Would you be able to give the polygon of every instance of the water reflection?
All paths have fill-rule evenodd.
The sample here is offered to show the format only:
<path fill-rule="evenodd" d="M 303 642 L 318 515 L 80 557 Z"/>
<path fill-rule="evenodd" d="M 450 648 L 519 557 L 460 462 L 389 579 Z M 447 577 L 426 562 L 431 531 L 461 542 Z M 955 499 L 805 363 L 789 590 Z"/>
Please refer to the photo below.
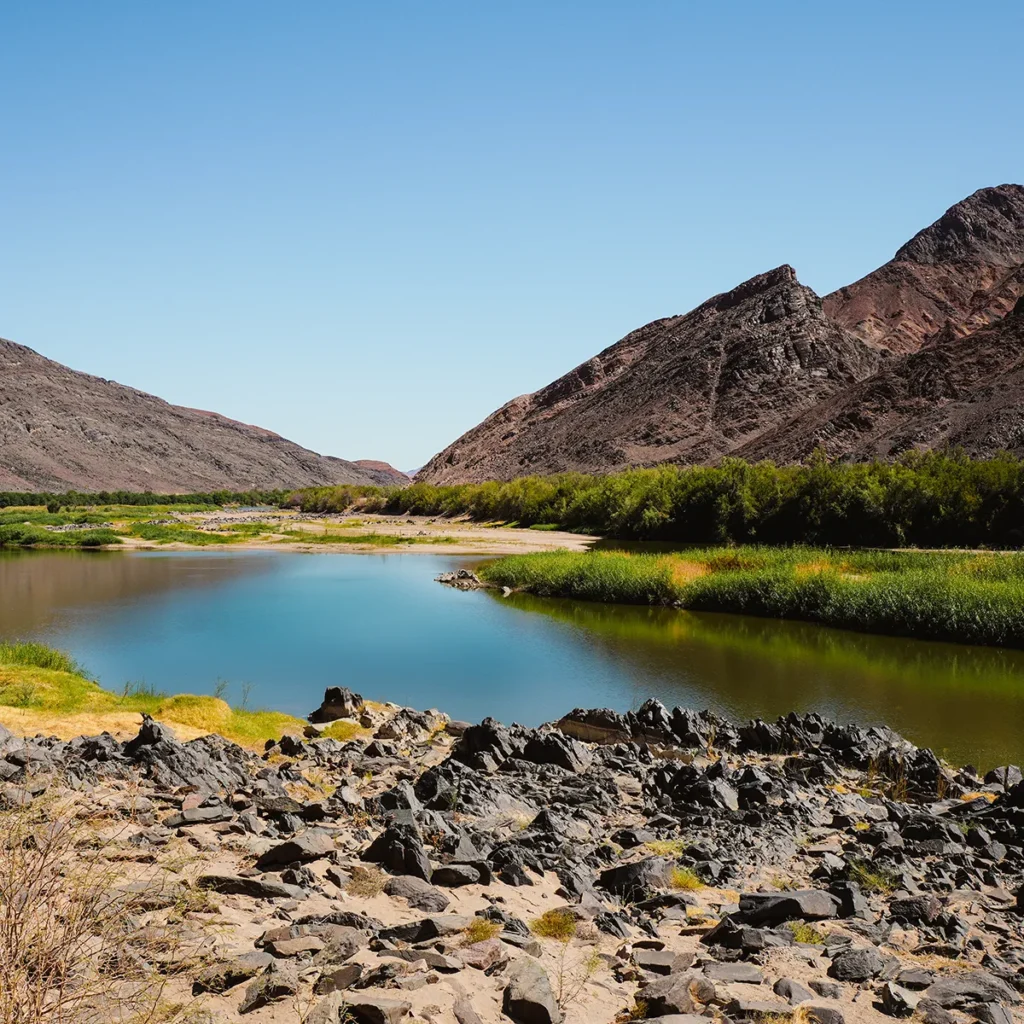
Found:
<path fill-rule="evenodd" d="M 858 634 L 809 624 L 731 615 L 588 603 L 514 595 L 506 599 L 489 592 L 492 599 L 524 613 L 540 614 L 570 625 L 606 658 L 619 664 L 624 675 L 641 679 L 666 702 L 711 708 L 734 717 L 775 717 L 791 710 L 818 712 L 838 720 L 887 725 L 959 762 L 1001 763 L 1024 755 L 1024 652 Z"/>

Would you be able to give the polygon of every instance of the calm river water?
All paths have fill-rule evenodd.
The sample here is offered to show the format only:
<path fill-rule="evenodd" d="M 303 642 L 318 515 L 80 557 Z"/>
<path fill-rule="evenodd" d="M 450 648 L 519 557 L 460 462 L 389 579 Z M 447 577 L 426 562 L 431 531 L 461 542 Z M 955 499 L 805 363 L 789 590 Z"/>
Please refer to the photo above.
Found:
<path fill-rule="evenodd" d="M 437 573 L 473 560 L 417 554 L 362 555 L 216 551 L 123 553 L 0 553 L 0 638 L 38 639 L 69 651 L 109 689 L 140 682 L 164 692 L 209 692 L 226 680 L 228 701 L 304 715 L 319 705 L 325 685 L 343 684 L 371 698 L 442 709 L 457 718 L 476 721 L 487 715 L 534 726 L 577 706 L 635 707 L 648 697 L 746 718 L 812 710 L 840 720 L 889 725 L 956 761 L 986 767 L 1024 760 L 1024 653 L 868 636 L 802 624 L 729 616 L 454 591 L 432 582 Z"/>

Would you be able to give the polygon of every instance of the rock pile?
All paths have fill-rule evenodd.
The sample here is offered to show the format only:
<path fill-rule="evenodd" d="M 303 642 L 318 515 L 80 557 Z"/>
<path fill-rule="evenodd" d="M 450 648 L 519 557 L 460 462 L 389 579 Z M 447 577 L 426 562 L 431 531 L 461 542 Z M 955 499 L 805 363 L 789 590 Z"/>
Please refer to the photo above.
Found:
<path fill-rule="evenodd" d="M 161 967 L 211 1021 L 520 1022 L 643 1020 L 681 1022 L 809 1019 L 836 1024 L 915 1016 L 930 1024 L 1019 1021 L 1024 978 L 1024 781 L 1014 765 L 986 773 L 953 768 L 888 730 L 840 726 L 810 715 L 743 724 L 650 701 L 634 713 L 576 709 L 554 726 L 455 725 L 438 713 L 391 707 L 379 714 L 349 690 L 331 689 L 313 720 L 369 720 L 375 729 L 354 741 L 286 736 L 258 756 L 212 735 L 184 743 L 147 717 L 137 737 L 123 744 L 110 736 L 24 740 L 0 731 L 0 799 L 9 814 L 65 787 L 115 827 L 138 872 L 150 869 L 178 894 L 175 908 L 160 899 L 133 924 L 141 930 L 173 926 L 203 937 L 204 957 Z"/>

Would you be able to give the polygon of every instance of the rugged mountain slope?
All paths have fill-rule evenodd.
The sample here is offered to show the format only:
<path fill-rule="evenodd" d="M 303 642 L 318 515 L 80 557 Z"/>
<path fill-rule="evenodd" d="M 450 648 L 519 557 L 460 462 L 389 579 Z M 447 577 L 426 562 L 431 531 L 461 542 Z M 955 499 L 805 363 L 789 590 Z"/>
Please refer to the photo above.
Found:
<path fill-rule="evenodd" d="M 568 469 L 599 472 L 667 461 L 702 462 L 726 455 L 793 412 L 808 407 L 873 372 L 881 357 L 867 344 L 843 330 L 824 315 L 819 297 L 798 282 L 792 268 L 785 265 L 715 297 L 688 314 L 655 321 L 628 336 L 541 391 L 514 399 L 429 462 L 417 475 L 417 480 L 439 483 L 504 479 L 530 473 L 548 473 Z"/>
<path fill-rule="evenodd" d="M 393 482 L 387 472 L 316 454 L 269 431 L 208 412 L 174 406 L 152 395 L 74 370 L 43 357 L 28 348 L 0 338 L 0 489 L 15 490 L 147 490 L 166 492 L 288 487 L 308 484 Z"/>
<path fill-rule="evenodd" d="M 1005 319 L 961 339 L 951 332 L 920 351 L 892 361 L 884 370 L 771 430 L 744 447 L 738 454 L 753 460 L 771 458 L 783 462 L 799 461 L 820 445 L 831 455 L 854 459 L 889 458 L 911 448 L 928 449 L 946 445 L 962 447 L 969 455 L 982 456 L 1004 449 L 1024 457 L 1024 297 Z"/>
<path fill-rule="evenodd" d="M 1017 433 L 1017 362 L 1022 345 L 1018 319 L 1006 317 L 1024 293 L 1024 186 L 1003 185 L 974 192 L 903 246 L 890 263 L 822 300 L 800 285 L 788 266 L 760 276 L 682 316 L 656 321 L 630 335 L 543 390 L 513 400 L 439 454 L 417 474 L 417 479 L 440 484 L 570 470 L 603 472 L 663 462 L 701 463 L 729 454 L 786 461 L 801 458 L 821 442 L 836 456 L 887 456 L 907 448 L 957 442 L 979 455 L 1018 446 Z"/>
<path fill-rule="evenodd" d="M 1011 184 L 979 190 L 947 211 L 938 221 L 922 231 L 901 248 L 892 260 L 862 279 L 825 297 L 825 313 L 871 344 L 899 353 L 914 352 L 940 335 L 963 336 L 1005 316 L 1024 291 L 1024 186 Z"/>

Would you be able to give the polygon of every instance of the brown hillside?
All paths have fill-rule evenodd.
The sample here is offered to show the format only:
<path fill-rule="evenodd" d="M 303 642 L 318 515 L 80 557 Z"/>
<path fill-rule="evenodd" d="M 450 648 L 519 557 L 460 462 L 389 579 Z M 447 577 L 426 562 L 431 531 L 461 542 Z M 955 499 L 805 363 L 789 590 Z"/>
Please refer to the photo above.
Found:
<path fill-rule="evenodd" d="M 0 339 L 0 490 L 149 490 L 170 493 L 218 489 L 241 490 L 300 486 L 310 484 L 392 482 L 388 474 L 309 451 L 269 431 L 212 413 L 172 405 L 144 392 L 74 370 L 46 358 L 24 346 Z"/>

